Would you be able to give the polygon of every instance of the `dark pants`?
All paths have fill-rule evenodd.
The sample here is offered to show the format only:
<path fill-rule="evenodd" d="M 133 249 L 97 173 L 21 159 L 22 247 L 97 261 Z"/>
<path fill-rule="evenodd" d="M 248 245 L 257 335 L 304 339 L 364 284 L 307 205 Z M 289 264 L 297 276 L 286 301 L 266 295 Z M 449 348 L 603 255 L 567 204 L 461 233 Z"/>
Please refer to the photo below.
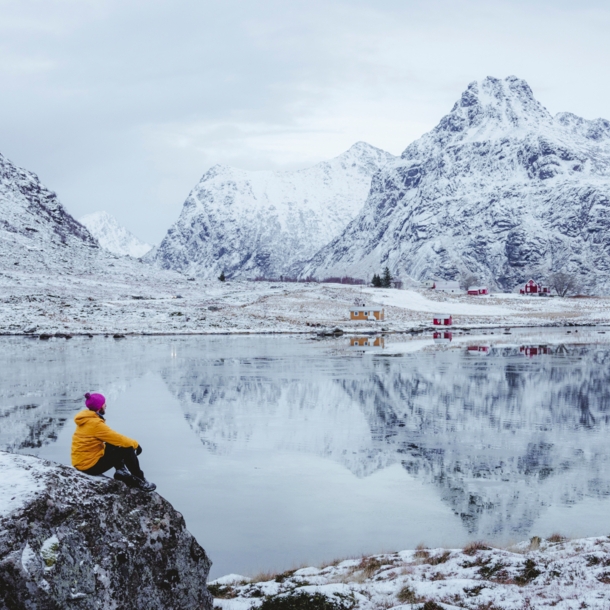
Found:
<path fill-rule="evenodd" d="M 86 474 L 95 475 L 100 475 L 106 472 L 112 468 L 119 469 L 125 466 L 132 475 L 144 479 L 144 474 L 140 468 L 139 461 L 134 449 L 130 447 L 119 447 L 106 443 L 104 455 L 98 461 L 94 466 L 84 471 Z"/>

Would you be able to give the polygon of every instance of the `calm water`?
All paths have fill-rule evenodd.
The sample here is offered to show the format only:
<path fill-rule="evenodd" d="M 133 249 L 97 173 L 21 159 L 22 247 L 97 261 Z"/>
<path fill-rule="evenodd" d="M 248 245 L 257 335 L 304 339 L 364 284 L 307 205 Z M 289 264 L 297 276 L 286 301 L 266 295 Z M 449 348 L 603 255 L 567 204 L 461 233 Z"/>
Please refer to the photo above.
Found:
<path fill-rule="evenodd" d="M 108 397 L 108 425 L 140 441 L 144 472 L 185 517 L 188 525 L 214 561 L 212 576 L 291 567 L 360 553 L 413 547 L 418 544 L 458 546 L 474 538 L 502 542 L 558 532 L 569 535 L 594 535 L 610 533 L 610 334 L 581 330 L 579 334 L 556 331 L 453 337 L 451 341 L 388 339 L 381 348 L 351 347 L 349 338 L 321 341 L 290 337 L 163 337 L 116 340 L 103 338 L 41 341 L 17 338 L 0 338 L 0 448 L 39 455 L 67 464 L 74 417 L 86 391 L 100 390 Z"/>

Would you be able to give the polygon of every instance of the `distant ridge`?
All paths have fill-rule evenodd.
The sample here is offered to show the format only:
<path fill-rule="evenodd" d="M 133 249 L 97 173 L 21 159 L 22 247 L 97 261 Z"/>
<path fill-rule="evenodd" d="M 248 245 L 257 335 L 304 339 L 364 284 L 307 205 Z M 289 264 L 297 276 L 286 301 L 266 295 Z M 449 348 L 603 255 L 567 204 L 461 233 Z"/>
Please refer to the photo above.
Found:
<path fill-rule="evenodd" d="M 276 277 L 294 273 L 323 246 L 339 234 L 358 213 L 370 188 L 371 178 L 381 167 L 394 160 L 395 156 L 360 141 L 338 157 L 306 169 L 295 171 L 248 171 L 217 165 L 207 171 L 185 201 L 180 217 L 155 251 L 144 258 L 157 266 L 203 277 L 217 277 L 223 270 L 227 277 Z"/>
<path fill-rule="evenodd" d="M 124 256 L 126 255 L 138 258 L 142 256 L 151 250 L 152 246 L 141 241 L 124 227 L 111 215 L 104 211 L 99 211 L 84 216 L 79 219 L 79 222 L 88 228 L 91 233 L 98 241 L 101 246 L 112 253 Z"/>

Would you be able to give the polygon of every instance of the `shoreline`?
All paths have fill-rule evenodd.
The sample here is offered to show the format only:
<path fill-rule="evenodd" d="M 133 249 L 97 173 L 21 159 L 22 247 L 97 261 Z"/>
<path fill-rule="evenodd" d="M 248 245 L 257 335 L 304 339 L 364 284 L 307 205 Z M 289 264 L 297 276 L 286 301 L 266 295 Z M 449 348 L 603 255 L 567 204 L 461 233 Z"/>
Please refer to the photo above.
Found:
<path fill-rule="evenodd" d="M 372 336 L 415 335 L 432 332 L 458 332 L 467 334 L 473 331 L 492 331 L 501 330 L 508 327 L 512 330 L 571 328 L 584 328 L 588 329 L 603 328 L 610 329 L 610 323 L 590 324 L 591 323 L 566 322 L 556 323 L 525 325 L 506 324 L 487 326 L 441 326 L 415 327 L 407 329 L 377 330 L 364 329 L 360 330 L 351 328 L 346 330 L 336 327 L 340 332 L 334 333 L 332 329 L 323 334 L 319 331 L 305 330 L 238 330 L 167 332 L 108 331 L 104 332 L 58 332 L 54 333 L 0 332 L 0 337 L 23 337 L 42 340 L 54 338 L 99 337 L 121 339 L 129 337 L 182 336 L 193 336 L 270 335 L 278 335 L 289 336 L 294 335 L 324 338 L 337 338 L 344 336 L 368 335 Z"/>
<path fill-rule="evenodd" d="M 475 610 L 522 610 L 526 608 L 556 608 L 562 610 L 585 608 L 604 610 L 610 606 L 610 536 L 603 536 L 568 539 L 556 533 L 545 539 L 535 536 L 530 539 L 504 548 L 477 541 L 471 542 L 461 549 L 429 548 L 420 545 L 416 549 L 338 560 L 315 567 L 306 567 L 275 573 L 263 573 L 250 578 L 235 574 L 225 575 L 209 582 L 208 587 L 214 598 L 214 607 L 224 610 L 240 610 L 259 607 L 264 603 L 271 609 L 276 600 L 295 599 L 294 603 L 309 602 L 311 608 L 322 607 L 321 603 L 336 604 L 337 610 L 411 609 L 452 610 L 457 608 Z"/>

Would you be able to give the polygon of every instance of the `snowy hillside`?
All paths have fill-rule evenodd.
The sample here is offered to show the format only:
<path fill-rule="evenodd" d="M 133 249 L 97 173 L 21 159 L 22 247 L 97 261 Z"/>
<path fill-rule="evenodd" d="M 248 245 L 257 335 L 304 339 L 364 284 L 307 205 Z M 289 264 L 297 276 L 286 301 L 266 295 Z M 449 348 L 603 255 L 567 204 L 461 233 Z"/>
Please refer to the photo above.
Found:
<path fill-rule="evenodd" d="M 55 195 L 42 184 L 34 173 L 17 167 L 4 156 L 0 154 L 0 266 L 17 271 L 32 266 L 39 268 L 47 268 L 55 263 L 61 264 L 79 253 L 89 254 L 99 250 L 99 246 L 88 230 L 68 214 Z"/>
<path fill-rule="evenodd" d="M 246 171 L 218 165 L 209 170 L 188 196 L 178 221 L 168 232 L 158 249 L 145 258 L 158 266 L 204 277 L 216 277 L 223 269 L 228 277 L 274 277 L 294 273 L 295 264 L 309 259 L 323 246 L 339 234 L 361 209 L 370 187 L 372 175 L 395 157 L 360 141 L 335 159 L 298 171 Z"/>
<path fill-rule="evenodd" d="M 79 222 L 84 225 L 97 240 L 102 247 L 111 252 L 122 256 L 127 255 L 137 258 L 142 256 L 151 250 L 152 246 L 146 243 L 142 242 L 124 227 L 111 215 L 104 211 L 99 211 L 84 216 L 79 219 Z"/>
<path fill-rule="evenodd" d="M 502 80 L 489 77 L 481 82 L 472 82 L 447 116 L 431 131 L 410 145 L 399 158 L 374 177 L 365 207 L 341 235 L 323 249 L 304 268 L 301 276 L 346 274 L 367 278 L 387 264 L 394 273 L 420 280 L 435 277 L 451 279 L 466 269 L 479 275 L 484 281 L 511 289 L 530 275 L 545 275 L 551 270 L 569 270 L 605 292 L 610 291 L 610 238 L 610 122 L 600 119 L 589 121 L 565 112 L 553 117 L 534 97 L 528 83 L 513 76 Z"/>

